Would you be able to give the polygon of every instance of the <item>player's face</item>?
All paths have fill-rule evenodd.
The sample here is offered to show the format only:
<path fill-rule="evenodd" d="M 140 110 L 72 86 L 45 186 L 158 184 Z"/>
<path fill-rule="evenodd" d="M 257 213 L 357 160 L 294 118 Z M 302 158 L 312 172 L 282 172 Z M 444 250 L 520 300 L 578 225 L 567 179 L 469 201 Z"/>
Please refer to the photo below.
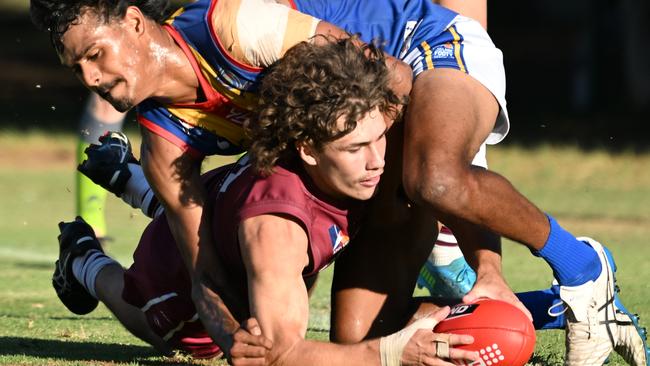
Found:
<path fill-rule="evenodd" d="M 91 12 L 86 11 L 79 18 L 78 24 L 73 24 L 62 37 L 63 50 L 59 56 L 63 64 L 71 69 L 84 85 L 95 92 L 108 101 L 119 111 L 127 111 L 141 101 L 146 98 L 146 84 L 143 80 L 148 73 L 141 69 L 143 65 L 142 58 L 145 53 L 139 47 L 136 35 L 129 27 L 130 21 L 112 21 L 106 24 Z"/>
<path fill-rule="evenodd" d="M 356 128 L 348 134 L 325 145 L 322 150 L 313 153 L 315 165 L 311 172 L 311 176 L 319 187 L 327 193 L 337 198 L 352 198 L 360 200 L 368 200 L 375 194 L 385 163 L 384 159 L 386 146 L 386 140 L 385 136 L 387 128 L 383 116 L 377 107 L 358 121 Z M 339 119 L 339 127 L 343 129 L 343 119 Z"/>

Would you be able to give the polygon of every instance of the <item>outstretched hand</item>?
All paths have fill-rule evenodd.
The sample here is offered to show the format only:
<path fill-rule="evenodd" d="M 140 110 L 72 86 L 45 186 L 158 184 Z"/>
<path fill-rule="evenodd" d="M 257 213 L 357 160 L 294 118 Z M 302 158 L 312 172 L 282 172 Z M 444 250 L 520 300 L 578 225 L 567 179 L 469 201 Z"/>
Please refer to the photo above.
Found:
<path fill-rule="evenodd" d="M 229 361 L 231 365 L 238 366 L 250 366 L 265 365 L 266 361 L 265 357 L 272 348 L 272 341 L 262 335 L 260 326 L 255 318 L 249 318 L 233 335 L 233 344 L 230 353 Z"/>
<path fill-rule="evenodd" d="M 409 327 L 420 327 L 413 335 L 404 348 L 401 359 L 400 365 L 451 366 L 459 362 L 463 363 L 470 363 L 478 359 L 478 355 L 476 352 L 459 349 L 453 347 L 457 346 L 470 344 L 474 342 L 473 337 L 469 335 L 438 333 L 433 332 L 434 326 L 449 315 L 450 307 L 444 307 L 434 313 L 413 323 Z"/>
<path fill-rule="evenodd" d="M 532 316 L 530 312 L 516 296 L 507 284 L 502 276 L 496 273 L 487 273 L 478 276 L 475 284 L 471 291 L 462 298 L 463 303 L 469 303 L 477 300 L 480 298 L 487 298 L 509 302 L 517 307 L 524 312 L 532 322 Z"/>

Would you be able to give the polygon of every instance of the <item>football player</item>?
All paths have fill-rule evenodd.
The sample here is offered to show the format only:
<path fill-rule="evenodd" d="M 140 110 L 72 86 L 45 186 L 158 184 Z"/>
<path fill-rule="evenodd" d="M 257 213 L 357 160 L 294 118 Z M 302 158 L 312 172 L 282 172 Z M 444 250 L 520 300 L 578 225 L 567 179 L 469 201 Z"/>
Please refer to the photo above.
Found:
<path fill-rule="evenodd" d="M 593 240 L 579 240 L 515 190 L 504 177 L 480 168 L 486 146 L 503 140 L 509 128 L 505 99 L 505 80 L 501 54 L 479 23 L 425 0 L 340 1 L 260 0 L 225 1 L 205 0 L 191 3 L 163 24 L 164 1 L 146 0 L 139 3 L 31 0 L 31 16 L 42 29 L 48 29 L 63 64 L 73 69 L 84 83 L 123 112 L 137 105 L 144 140 L 141 157 L 144 173 L 164 205 L 169 224 L 194 284 L 198 282 L 197 253 L 201 241 L 212 237 L 207 215 L 203 215 L 205 196 L 199 181 L 200 161 L 204 155 L 238 153 L 244 140 L 241 125 L 254 102 L 260 71 L 275 61 L 291 46 L 316 34 L 344 35 L 333 23 L 352 33 L 360 33 L 365 42 L 378 41 L 387 52 L 408 63 L 415 78 L 404 126 L 403 162 L 401 140 L 390 144 L 398 151 L 387 159 L 395 170 L 389 174 L 368 218 L 373 224 L 364 226 L 357 246 L 343 255 L 335 272 L 333 333 L 338 341 L 353 342 L 398 328 L 401 322 L 390 314 L 402 314 L 409 305 L 406 297 L 418 275 L 412 271 L 414 262 L 424 263 L 432 245 L 417 246 L 406 235 L 435 234 L 436 228 L 418 227 L 418 223 L 430 224 L 430 218 L 418 215 L 400 215 L 399 197 L 406 196 L 432 213 L 455 233 L 477 275 L 476 285 L 464 300 L 485 296 L 506 299 L 521 306 L 500 273 L 500 250 L 495 233 L 525 244 L 550 265 L 561 287 L 560 295 L 568 306 L 567 358 L 570 365 L 601 364 L 619 340 L 612 340 L 611 334 L 620 334 L 618 324 L 607 322 L 617 312 L 612 267 L 601 244 Z M 410 92 L 399 77 L 392 86 L 398 95 Z M 398 70 L 404 65 L 392 59 L 391 63 Z M 359 266 L 359 258 L 366 259 L 367 266 Z M 384 268 L 379 277 L 373 266 Z M 221 265 L 207 266 L 217 272 Z M 399 230 L 407 226 L 416 228 L 411 231 Z"/>
<path fill-rule="evenodd" d="M 266 75 L 260 91 L 262 104 L 258 119 L 250 125 L 252 144 L 250 152 L 236 163 L 212 171 L 201 177 L 208 196 L 213 243 L 200 248 L 199 260 L 209 256 L 220 256 L 228 288 L 203 288 L 209 295 L 218 293 L 229 308 L 221 313 L 199 296 L 195 307 L 192 301 L 192 287 L 188 272 L 180 257 L 166 218 L 130 151 L 128 142 L 123 134 L 115 133 L 102 137 L 102 144 L 88 148 L 89 160 L 84 163 L 82 170 L 132 204 L 155 218 L 146 228 L 134 256 L 134 263 L 127 271 L 103 253 L 90 227 L 82 220 L 60 224 L 60 254 L 53 283 L 59 297 L 72 312 L 83 314 L 93 311 L 100 299 L 132 333 L 166 353 L 173 349 L 185 350 L 196 357 L 214 357 L 221 353 L 208 334 L 217 340 L 235 364 L 250 362 L 293 365 L 405 364 L 424 365 L 438 359 L 474 361 L 476 354 L 453 347 L 473 342 L 470 336 L 433 334 L 433 325 L 450 311 L 446 307 L 431 317 L 425 316 L 397 333 L 351 345 L 339 345 L 305 340 L 309 304 L 305 279 L 312 278 L 348 246 L 364 217 L 365 202 L 374 196 L 384 169 L 387 124 L 383 116 L 395 116 L 401 102 L 389 87 L 389 72 L 379 51 L 372 47 L 360 47 L 352 38 L 319 46 L 303 42 L 295 47 Z M 250 317 L 249 332 L 240 332 L 233 338 L 240 322 Z M 236 340 L 241 349 L 227 347 Z M 207 332 L 199 320 L 197 309 Z M 260 330 L 272 343 L 259 334 Z"/>

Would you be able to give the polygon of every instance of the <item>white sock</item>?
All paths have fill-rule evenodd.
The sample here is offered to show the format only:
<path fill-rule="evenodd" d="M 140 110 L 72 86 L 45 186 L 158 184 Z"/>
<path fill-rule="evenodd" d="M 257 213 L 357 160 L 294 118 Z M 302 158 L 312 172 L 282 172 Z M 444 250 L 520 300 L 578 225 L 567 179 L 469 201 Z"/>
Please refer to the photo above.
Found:
<path fill-rule="evenodd" d="M 95 281 L 98 274 L 104 267 L 110 264 L 117 264 L 117 262 L 100 251 L 95 249 L 89 251 L 82 257 L 80 256 L 73 259 L 72 268 L 73 274 L 80 284 L 95 298 L 97 298 L 95 288 Z"/>
<path fill-rule="evenodd" d="M 433 265 L 438 266 L 448 265 L 453 261 L 464 256 L 457 244 L 457 241 L 452 232 L 447 228 L 443 226 L 440 231 L 435 245 L 430 255 L 429 260 Z"/>
<path fill-rule="evenodd" d="M 140 208 L 145 215 L 152 218 L 156 217 L 162 213 L 163 209 L 145 177 L 140 165 L 129 163 L 128 166 L 131 176 L 127 182 L 124 191 L 121 196 L 122 200 L 134 208 Z"/>

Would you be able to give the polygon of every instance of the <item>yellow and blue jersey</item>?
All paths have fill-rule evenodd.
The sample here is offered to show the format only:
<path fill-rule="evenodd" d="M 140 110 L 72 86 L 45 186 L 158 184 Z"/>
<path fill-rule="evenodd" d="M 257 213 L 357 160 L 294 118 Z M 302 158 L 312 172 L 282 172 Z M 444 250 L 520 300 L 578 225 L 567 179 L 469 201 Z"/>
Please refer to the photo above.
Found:
<path fill-rule="evenodd" d="M 197 157 L 216 154 L 229 155 L 241 153 L 244 137 L 242 125 L 256 101 L 252 88 L 259 77 L 259 69 L 241 65 L 231 60 L 221 47 L 213 32 L 209 18 L 217 1 L 199 1 L 188 5 L 178 11 L 169 19 L 164 27 L 183 51 L 189 60 L 199 81 L 203 101 L 190 104 L 177 104 L 165 105 L 153 100 L 147 100 L 139 104 L 137 108 L 139 123 L 154 133 L 159 135 Z"/>
<path fill-rule="evenodd" d="M 318 17 L 323 20 L 336 25 L 353 34 L 359 34 L 361 39 L 367 43 L 373 42 L 380 46 L 383 51 L 397 58 L 403 58 L 415 47 L 445 34 L 457 13 L 433 3 L 431 0 L 340 0 L 292 0 L 298 11 Z M 453 40 L 453 36 L 448 35 L 448 40 Z"/>
<path fill-rule="evenodd" d="M 453 22 L 457 14 L 428 0 L 291 0 L 292 10 L 265 0 L 199 0 L 180 9 L 163 26 L 184 52 L 189 60 L 199 81 L 201 100 L 190 104 L 163 104 L 150 99 L 139 104 L 137 108 L 139 124 L 198 157 L 216 154 L 227 155 L 240 153 L 245 142 L 243 124 L 257 102 L 256 90 L 263 68 L 280 58 L 288 48 L 313 36 L 318 21 L 323 20 L 336 25 L 353 34 L 359 34 L 363 41 L 377 43 L 385 52 L 410 64 L 416 74 L 437 67 L 453 67 L 467 73 L 467 67 L 463 59 L 463 38 L 454 29 Z M 276 13 L 268 14 L 258 8 L 276 5 L 287 12 L 281 22 L 276 20 Z"/>

